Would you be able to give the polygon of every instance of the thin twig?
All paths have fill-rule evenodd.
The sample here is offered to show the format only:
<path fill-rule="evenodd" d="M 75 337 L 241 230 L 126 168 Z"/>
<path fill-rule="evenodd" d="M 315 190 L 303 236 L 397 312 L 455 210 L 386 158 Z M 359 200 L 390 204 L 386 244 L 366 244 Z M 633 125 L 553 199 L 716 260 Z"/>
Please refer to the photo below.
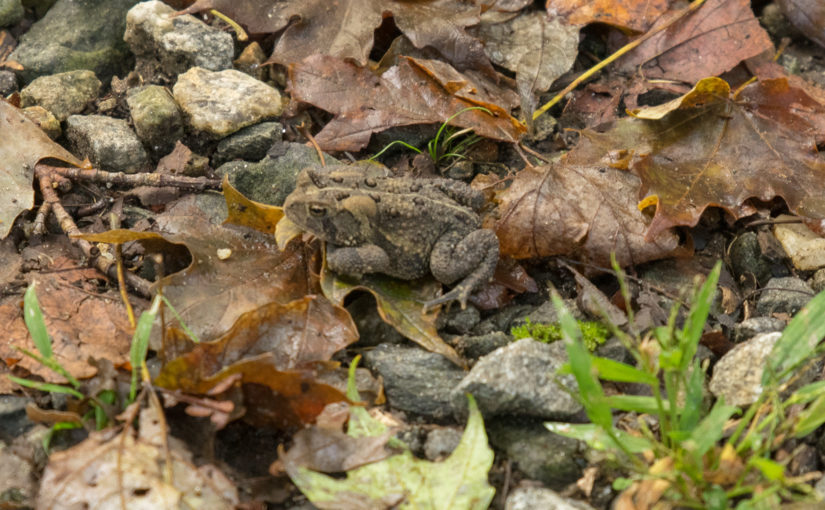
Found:
<path fill-rule="evenodd" d="M 94 266 L 104 274 L 113 279 L 117 279 L 116 264 L 111 260 L 103 257 L 95 256 L 96 248 L 90 243 L 82 239 L 72 238 L 73 235 L 81 235 L 80 231 L 61 203 L 52 185 L 50 167 L 46 165 L 36 165 L 35 172 L 44 202 L 48 202 L 63 232 L 69 235 L 72 243 L 79 247 L 87 258 L 94 261 Z M 128 285 L 141 295 L 145 297 L 151 297 L 151 283 L 132 273 L 125 273 L 124 279 Z"/>
<path fill-rule="evenodd" d="M 85 169 L 73 167 L 58 167 L 39 163 L 36 167 L 44 171 L 52 172 L 58 176 L 74 180 L 82 180 L 110 185 L 143 186 L 163 187 L 168 186 L 193 191 L 202 191 L 206 189 L 220 189 L 222 181 L 215 179 L 210 179 L 203 177 L 192 177 L 153 173 L 126 174 L 121 172 L 108 172 L 97 169 Z"/>

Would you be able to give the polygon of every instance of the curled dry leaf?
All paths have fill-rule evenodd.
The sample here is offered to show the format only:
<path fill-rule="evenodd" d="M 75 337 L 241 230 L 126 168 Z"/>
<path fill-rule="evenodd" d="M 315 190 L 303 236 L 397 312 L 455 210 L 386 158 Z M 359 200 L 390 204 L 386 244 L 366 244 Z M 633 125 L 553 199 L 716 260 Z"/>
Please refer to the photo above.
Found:
<path fill-rule="evenodd" d="M 432 73 L 433 67 L 410 58 L 401 58 L 397 64 L 378 76 L 369 69 L 334 57 L 315 55 L 289 67 L 289 89 L 294 99 L 314 105 L 336 115 L 315 137 L 323 150 L 356 151 L 366 146 L 372 134 L 392 127 L 417 124 L 441 123 L 461 111 L 471 107 L 480 106 L 490 111 L 492 115 L 479 110 L 466 111 L 452 119 L 450 124 L 473 129 L 479 136 L 506 141 L 516 141 L 526 129 L 496 102 L 496 98 L 483 94 L 484 88 L 453 69 L 447 83 L 438 80 L 446 73 Z M 443 71 L 447 65 L 439 62 L 433 65 Z M 477 98 L 473 101 L 466 99 L 466 92 Z"/>
<path fill-rule="evenodd" d="M 606 268 L 610 267 L 610 254 L 614 251 L 620 265 L 625 266 L 671 256 L 678 252 L 678 238 L 673 232 L 664 232 L 652 242 L 647 242 L 644 237 L 652 219 L 636 208 L 639 195 L 640 180 L 628 172 L 606 166 L 558 164 L 523 170 L 517 174 L 511 186 L 499 196 L 501 216 L 495 228 L 500 241 L 502 254 L 518 258 L 544 257 L 562 255 Z"/>
<path fill-rule="evenodd" d="M 338 390 L 314 380 L 313 372 L 306 368 L 313 362 L 329 360 L 332 355 L 358 339 L 358 333 L 350 316 L 343 308 L 333 305 L 323 297 L 308 296 L 284 305 L 272 303 L 241 316 L 227 334 L 213 342 L 188 345 L 189 352 L 166 363 L 155 381 L 158 386 L 203 395 L 212 395 L 225 380 L 236 379 L 241 385 L 248 419 L 283 429 L 295 428 L 312 421 L 327 403 L 347 400 Z M 179 340 L 176 346 L 180 351 L 182 344 Z M 229 391 L 223 387 L 220 392 Z"/>
<path fill-rule="evenodd" d="M 375 297 L 378 311 L 382 319 L 393 327 L 405 337 L 415 342 L 429 351 L 441 354 L 460 366 L 464 366 L 464 362 L 451 346 L 446 343 L 438 334 L 435 322 L 438 315 L 436 311 L 422 312 L 422 304 L 437 297 L 442 285 L 433 279 L 409 281 L 399 280 L 380 274 L 366 274 L 357 282 L 338 276 L 325 268 L 322 274 L 321 286 L 325 296 L 335 303 L 341 304 L 349 293 L 356 290 L 364 290 L 369 292 Z"/>
<path fill-rule="evenodd" d="M 646 238 L 652 240 L 675 225 L 694 226 L 707 206 L 721 206 L 735 219 L 753 211 L 747 202 L 751 198 L 768 201 L 781 196 L 796 215 L 817 219 L 825 218 L 825 196 L 820 192 L 825 160 L 816 148 L 815 136 L 822 131 L 819 120 L 825 112 L 825 107 L 783 79 L 759 81 L 745 88 L 735 97 L 730 97 L 729 85 L 718 77 L 700 80 L 691 92 L 666 104 L 633 112 L 637 118 L 620 119 L 608 132 L 583 131 L 581 143 L 567 155 L 567 161 L 579 164 L 597 164 L 612 155 L 622 154 L 629 169 L 641 177 L 643 194 L 658 204 Z"/>

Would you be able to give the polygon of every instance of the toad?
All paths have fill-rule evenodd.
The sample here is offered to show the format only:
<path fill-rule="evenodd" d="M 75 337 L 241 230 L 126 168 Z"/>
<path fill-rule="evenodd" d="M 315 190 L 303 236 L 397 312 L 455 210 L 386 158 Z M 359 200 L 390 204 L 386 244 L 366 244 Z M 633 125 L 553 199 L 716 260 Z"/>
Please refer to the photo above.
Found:
<path fill-rule="evenodd" d="M 499 253 L 499 241 L 492 230 L 481 228 L 481 220 L 478 213 L 484 202 L 482 194 L 463 183 L 449 179 L 419 179 L 389 176 L 383 167 L 338 166 L 331 168 L 306 168 L 299 175 L 295 189 L 284 202 L 284 211 L 289 220 L 327 242 L 327 266 L 335 272 L 356 277 L 370 273 L 382 273 L 399 279 L 410 280 L 432 274 L 439 282 L 448 285 L 458 282 L 450 291 L 424 304 L 425 310 L 456 300 L 464 307 L 470 294 L 491 278 L 497 264 Z"/>

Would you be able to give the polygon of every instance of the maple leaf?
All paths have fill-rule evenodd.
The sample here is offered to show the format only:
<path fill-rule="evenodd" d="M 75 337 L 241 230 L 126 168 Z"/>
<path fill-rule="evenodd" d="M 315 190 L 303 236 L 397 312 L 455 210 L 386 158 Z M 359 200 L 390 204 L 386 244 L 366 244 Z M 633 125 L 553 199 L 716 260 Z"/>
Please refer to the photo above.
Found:
<path fill-rule="evenodd" d="M 402 57 L 397 64 L 378 76 L 368 69 L 334 57 L 315 55 L 289 67 L 289 88 L 294 99 L 312 104 L 336 115 L 315 137 L 323 150 L 356 151 L 366 146 L 372 133 L 398 126 L 417 124 L 440 123 L 467 108 L 481 105 L 494 115 L 478 110 L 468 110 L 454 117 L 450 124 L 473 129 L 479 136 L 513 142 L 525 131 L 524 127 L 497 103 L 496 97 L 485 93 L 485 87 L 462 75 L 443 62 L 425 61 Z"/>
<path fill-rule="evenodd" d="M 785 78 L 755 82 L 732 97 L 728 83 L 718 78 L 707 78 L 699 82 L 689 93 L 666 104 L 635 111 L 635 118 L 620 119 L 608 132 L 583 131 L 581 143 L 566 156 L 569 163 L 594 164 L 612 155 L 624 153 L 628 168 L 642 179 L 642 194 L 658 205 L 646 237 L 649 241 L 675 225 L 694 226 L 707 206 L 719 206 L 737 219 L 754 211 L 747 202 L 751 198 L 768 201 L 781 196 L 795 214 L 814 219 L 825 219 L 825 194 L 821 193 L 825 162 L 817 150 L 814 137 L 822 128 L 813 120 L 825 114 L 825 107 L 799 89 L 790 86 Z"/>
<path fill-rule="evenodd" d="M 644 239 L 651 219 L 635 208 L 639 194 L 640 180 L 632 174 L 596 162 L 591 166 L 562 164 L 523 170 L 517 174 L 511 186 L 499 196 L 501 216 L 495 227 L 503 255 L 509 255 L 515 258 L 527 258 L 557 256 L 570 256 L 586 262 L 606 267 L 610 267 L 610 254 L 614 251 L 620 265 L 636 264 L 674 255 L 678 250 L 678 236 L 667 231 L 650 243 Z"/>

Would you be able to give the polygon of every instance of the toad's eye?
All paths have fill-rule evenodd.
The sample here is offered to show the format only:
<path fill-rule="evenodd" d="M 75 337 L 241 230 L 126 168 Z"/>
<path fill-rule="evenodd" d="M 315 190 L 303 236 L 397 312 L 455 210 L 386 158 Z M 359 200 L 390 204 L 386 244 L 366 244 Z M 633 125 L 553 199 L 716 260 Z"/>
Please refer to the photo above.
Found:
<path fill-rule="evenodd" d="M 310 205 L 309 208 L 309 214 L 315 217 L 321 217 L 325 216 L 327 211 L 326 207 L 325 207 L 318 205 Z"/>

